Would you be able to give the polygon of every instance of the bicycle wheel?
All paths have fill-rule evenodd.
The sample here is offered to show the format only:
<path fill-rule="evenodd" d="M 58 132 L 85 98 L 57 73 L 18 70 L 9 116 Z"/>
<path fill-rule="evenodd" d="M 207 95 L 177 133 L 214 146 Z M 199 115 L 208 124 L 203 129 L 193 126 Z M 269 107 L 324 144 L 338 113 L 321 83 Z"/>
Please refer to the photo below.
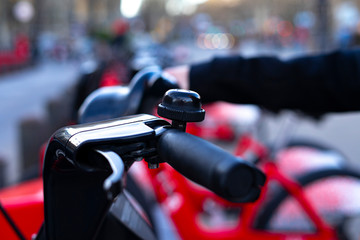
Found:
<path fill-rule="evenodd" d="M 306 138 L 296 137 L 292 139 L 286 144 L 285 149 L 297 147 L 307 147 L 332 154 L 337 155 L 336 157 L 339 158 L 339 161 L 346 162 L 348 158 L 343 152 L 336 148 L 320 141 Z"/>
<path fill-rule="evenodd" d="M 323 143 L 318 141 L 297 138 L 289 141 L 285 147 L 278 151 L 275 158 L 277 167 L 284 173 L 289 176 L 294 177 L 301 176 L 311 171 L 333 168 L 337 169 L 345 167 L 348 161 L 347 157 L 338 150 Z"/>
<path fill-rule="evenodd" d="M 360 230 L 350 225 L 354 222 L 353 219 L 359 219 L 360 213 L 360 173 L 347 169 L 325 169 L 303 175 L 298 180 L 303 190 L 305 195 L 311 204 L 323 220 L 336 229 L 340 239 L 359 239 L 360 234 Z M 256 221 L 255 228 L 272 230 L 277 231 L 281 231 L 285 230 L 295 231 L 316 232 L 315 226 L 298 203 L 296 199 L 283 189 L 280 189 L 264 206 Z"/>

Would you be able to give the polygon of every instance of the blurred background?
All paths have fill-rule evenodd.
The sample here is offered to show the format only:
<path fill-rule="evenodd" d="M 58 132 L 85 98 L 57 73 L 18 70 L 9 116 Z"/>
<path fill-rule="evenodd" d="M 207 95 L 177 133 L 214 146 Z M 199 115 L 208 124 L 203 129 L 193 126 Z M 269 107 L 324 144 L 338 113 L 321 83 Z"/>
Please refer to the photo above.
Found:
<path fill-rule="evenodd" d="M 41 171 L 40 159 L 42 146 L 57 128 L 76 122 L 76 111 L 84 97 L 77 92 L 83 78 L 90 74 L 99 74 L 98 78 L 102 78 L 102 86 L 111 85 L 114 81 L 123 84 L 128 83 L 135 72 L 146 66 L 157 64 L 163 67 L 206 60 L 216 55 L 241 54 L 248 57 L 267 54 L 285 58 L 334 50 L 340 48 L 353 48 L 360 44 L 360 0 L 221 0 L 61 0 L 0 0 L 0 186 L 2 187 L 34 177 Z M 360 116 L 356 112 L 345 114 L 329 114 L 318 121 L 302 118 L 298 125 L 299 134 L 322 140 L 341 150 L 355 164 L 359 165 Z M 270 136 L 279 126 L 279 116 L 274 116 L 268 121 Z M 96 88 L 99 83 L 95 86 L 86 86 L 85 95 Z"/>

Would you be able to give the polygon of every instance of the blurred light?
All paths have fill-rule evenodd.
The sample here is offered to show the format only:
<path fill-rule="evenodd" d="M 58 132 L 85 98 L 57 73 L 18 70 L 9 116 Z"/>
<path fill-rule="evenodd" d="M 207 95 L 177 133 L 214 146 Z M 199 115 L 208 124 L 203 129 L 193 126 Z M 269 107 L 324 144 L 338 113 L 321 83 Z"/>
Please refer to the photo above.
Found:
<path fill-rule="evenodd" d="M 268 19 L 264 22 L 263 29 L 264 33 L 267 35 L 274 35 L 278 29 L 277 30 L 277 26 L 279 23 L 279 19 L 275 17 L 272 17 Z"/>
<path fill-rule="evenodd" d="M 226 5 L 230 7 L 235 6 L 244 1 L 240 0 L 223 0 L 223 3 Z"/>
<path fill-rule="evenodd" d="M 230 40 L 229 39 L 228 34 L 221 34 L 220 37 L 220 48 L 225 49 L 229 47 Z"/>
<path fill-rule="evenodd" d="M 226 34 L 227 38 L 228 36 L 229 44 L 227 48 L 233 48 L 235 45 L 235 37 L 231 34 L 230 33 Z"/>
<path fill-rule="evenodd" d="M 297 13 L 294 19 L 294 22 L 297 27 L 310 28 L 312 28 L 315 24 L 315 17 L 313 13 L 308 11 L 303 11 L 298 13 Z"/>
<path fill-rule="evenodd" d="M 204 43 L 204 47 L 208 49 L 213 49 L 212 40 L 212 35 L 214 34 L 205 34 Z"/>
<path fill-rule="evenodd" d="M 33 18 L 34 14 L 34 9 L 32 5 L 32 4 L 27 1 L 19 1 L 14 5 L 13 12 L 14 15 L 17 20 L 24 23 L 28 22 Z"/>
<path fill-rule="evenodd" d="M 282 37 L 290 37 L 293 33 L 293 26 L 291 22 L 287 21 L 281 21 L 277 26 L 278 34 Z"/>
<path fill-rule="evenodd" d="M 351 2 L 347 1 L 349 2 L 344 2 L 340 4 L 339 5 L 335 10 L 336 24 L 337 24 L 339 28 L 351 28 L 355 27 L 360 18 L 360 15 L 355 3 Z"/>
<path fill-rule="evenodd" d="M 197 5 L 201 4 L 207 1 L 208 0 L 168 0 L 166 4 L 166 10 L 168 14 L 173 15 L 179 15 L 181 14 L 190 15 L 196 12 L 197 8 Z"/>
<path fill-rule="evenodd" d="M 208 1 L 209 0 L 185 0 L 183 1 L 189 4 L 195 4 L 196 5 L 204 3 Z"/>
<path fill-rule="evenodd" d="M 171 1 L 171 0 L 166 3 L 166 11 L 171 15 L 180 15 L 182 10 L 182 8 L 181 10 L 182 5 L 180 1 Z"/>
<path fill-rule="evenodd" d="M 235 44 L 235 38 L 232 34 L 228 33 L 215 33 L 217 34 L 212 33 L 208 33 L 206 34 L 199 34 L 197 38 L 197 45 L 199 48 L 206 49 L 228 49 L 232 48 Z"/>
<path fill-rule="evenodd" d="M 186 15 L 190 15 L 196 12 L 197 8 L 197 5 L 187 4 L 189 5 L 185 5 L 182 11 L 182 13 Z"/>
<path fill-rule="evenodd" d="M 143 0 L 122 0 L 121 3 L 120 10 L 123 16 L 127 18 L 132 18 L 136 16 L 137 16 L 138 13 L 143 2 Z"/>
<path fill-rule="evenodd" d="M 213 48 L 218 49 L 222 48 L 220 46 L 220 38 L 221 34 L 213 34 L 212 38 L 211 36 L 211 41 Z"/>

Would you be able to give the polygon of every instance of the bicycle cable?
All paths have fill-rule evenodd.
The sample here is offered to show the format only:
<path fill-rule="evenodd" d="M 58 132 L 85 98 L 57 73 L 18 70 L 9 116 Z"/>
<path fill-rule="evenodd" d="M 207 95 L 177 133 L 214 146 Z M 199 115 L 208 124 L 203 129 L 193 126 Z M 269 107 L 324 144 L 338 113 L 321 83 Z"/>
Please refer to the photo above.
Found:
<path fill-rule="evenodd" d="M 23 234 L 22 234 L 20 230 L 16 225 L 14 221 L 12 220 L 10 216 L 2 205 L 0 201 L 0 210 L 4 216 L 6 220 L 12 228 L 20 240 L 26 240 L 26 239 Z"/>

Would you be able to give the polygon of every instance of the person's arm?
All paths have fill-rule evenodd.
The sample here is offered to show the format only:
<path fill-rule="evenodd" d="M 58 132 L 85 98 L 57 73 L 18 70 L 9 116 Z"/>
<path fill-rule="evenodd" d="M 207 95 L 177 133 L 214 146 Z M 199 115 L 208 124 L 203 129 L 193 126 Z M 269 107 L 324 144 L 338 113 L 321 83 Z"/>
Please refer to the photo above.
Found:
<path fill-rule="evenodd" d="M 314 56 L 306 56 L 284 61 L 274 57 L 264 57 L 244 58 L 239 56 L 220 58 L 216 58 L 209 62 L 193 65 L 189 71 L 189 88 L 199 93 L 202 98 L 203 102 L 224 101 L 236 103 L 247 103 L 260 105 L 272 110 L 287 109 L 296 109 L 315 114 L 334 112 L 353 111 L 360 110 L 360 49 L 351 51 L 340 51 L 332 53 Z"/>

